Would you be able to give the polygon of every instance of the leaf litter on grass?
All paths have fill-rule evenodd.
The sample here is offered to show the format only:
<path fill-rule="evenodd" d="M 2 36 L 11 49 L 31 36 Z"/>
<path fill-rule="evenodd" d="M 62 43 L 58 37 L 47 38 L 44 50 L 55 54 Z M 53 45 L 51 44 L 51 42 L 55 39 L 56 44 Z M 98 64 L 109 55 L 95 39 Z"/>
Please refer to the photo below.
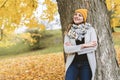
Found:
<path fill-rule="evenodd" d="M 64 80 L 64 58 L 62 53 L 51 53 L 53 54 L 38 55 L 34 55 L 19 57 L 12 58 L 6 59 L 1 60 L 0 63 L 0 80 Z"/>

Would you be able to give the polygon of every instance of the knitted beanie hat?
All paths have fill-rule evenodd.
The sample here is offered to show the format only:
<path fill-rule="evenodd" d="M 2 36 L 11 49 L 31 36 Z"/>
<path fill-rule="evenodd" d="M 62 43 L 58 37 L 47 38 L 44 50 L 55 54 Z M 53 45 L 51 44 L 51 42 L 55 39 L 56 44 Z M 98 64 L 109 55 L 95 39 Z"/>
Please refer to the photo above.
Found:
<path fill-rule="evenodd" d="M 87 9 L 79 9 L 75 10 L 75 13 L 77 13 L 77 12 L 82 14 L 82 15 L 84 19 L 84 24 L 86 22 L 87 16 Z"/>

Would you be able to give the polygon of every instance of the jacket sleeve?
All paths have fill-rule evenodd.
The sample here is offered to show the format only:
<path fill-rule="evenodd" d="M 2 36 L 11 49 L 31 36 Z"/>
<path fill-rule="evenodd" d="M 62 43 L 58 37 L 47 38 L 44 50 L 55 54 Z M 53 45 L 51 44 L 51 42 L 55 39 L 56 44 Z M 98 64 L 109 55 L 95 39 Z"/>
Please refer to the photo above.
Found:
<path fill-rule="evenodd" d="M 98 43 L 96 46 L 87 48 L 82 49 L 78 52 L 79 56 L 81 54 L 83 54 L 95 51 L 97 48 Z M 97 43 L 97 36 L 94 28 L 92 26 L 91 31 L 90 39 L 91 37 L 90 41 L 96 41 Z"/>
<path fill-rule="evenodd" d="M 78 52 L 79 56 L 81 54 L 85 54 L 96 50 L 97 46 L 93 47 L 92 47 L 81 49 L 81 45 L 73 45 L 69 46 L 65 45 L 66 42 L 70 42 L 70 40 L 68 36 L 66 35 L 65 34 L 64 41 L 64 50 L 66 54 L 70 54 L 76 52 Z M 91 32 L 91 41 L 96 41 L 97 43 L 97 37 L 94 29 L 92 27 Z"/>
<path fill-rule="evenodd" d="M 65 45 L 66 42 L 70 42 L 70 40 L 68 36 L 66 34 L 64 37 L 64 50 L 66 54 L 71 54 L 72 53 L 81 51 L 81 45 L 73 45 L 69 46 Z"/>

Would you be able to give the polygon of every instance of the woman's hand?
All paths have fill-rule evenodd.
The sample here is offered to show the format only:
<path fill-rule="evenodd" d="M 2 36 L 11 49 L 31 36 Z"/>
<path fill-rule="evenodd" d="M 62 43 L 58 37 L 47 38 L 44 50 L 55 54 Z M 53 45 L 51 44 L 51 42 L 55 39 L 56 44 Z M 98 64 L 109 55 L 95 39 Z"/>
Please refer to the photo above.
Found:
<path fill-rule="evenodd" d="M 87 43 L 82 45 L 82 49 L 83 48 L 93 47 L 97 45 L 97 42 L 95 41 L 91 41 L 93 42 Z"/>

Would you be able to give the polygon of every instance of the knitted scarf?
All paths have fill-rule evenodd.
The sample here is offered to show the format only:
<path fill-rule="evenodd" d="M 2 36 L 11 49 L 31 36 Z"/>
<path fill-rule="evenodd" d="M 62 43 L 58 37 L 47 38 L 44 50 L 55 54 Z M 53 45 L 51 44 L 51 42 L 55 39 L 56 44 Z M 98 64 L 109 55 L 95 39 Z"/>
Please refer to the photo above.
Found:
<path fill-rule="evenodd" d="M 86 32 L 87 34 L 87 30 L 92 26 L 88 23 L 84 23 L 86 24 L 82 24 L 78 25 L 72 24 L 72 26 L 68 33 L 68 36 L 73 39 L 80 40 L 81 41 L 83 37 L 84 39 Z"/>

